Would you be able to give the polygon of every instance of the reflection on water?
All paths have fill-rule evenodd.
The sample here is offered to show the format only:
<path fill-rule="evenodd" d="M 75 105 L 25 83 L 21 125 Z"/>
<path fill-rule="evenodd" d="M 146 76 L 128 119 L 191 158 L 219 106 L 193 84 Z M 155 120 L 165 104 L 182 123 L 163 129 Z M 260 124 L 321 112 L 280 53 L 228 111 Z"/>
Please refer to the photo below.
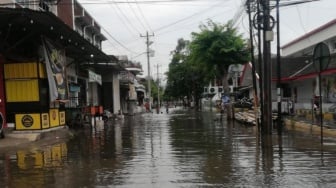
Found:
<path fill-rule="evenodd" d="M 170 114 L 145 114 L 128 117 L 123 121 L 114 121 L 92 128 L 88 127 L 84 130 L 76 130 L 74 139 L 54 145 L 29 148 L 12 153 L 7 153 L 0 156 L 0 187 L 127 187 L 336 187 L 336 180 L 334 176 L 336 169 L 336 140 L 327 138 L 322 149 L 318 137 L 301 133 L 285 132 L 281 138 L 277 134 L 261 137 L 257 136 L 257 128 L 233 122 L 220 121 L 216 113 L 175 110 L 170 110 Z"/>
<path fill-rule="evenodd" d="M 49 177 L 53 176 L 56 169 L 62 169 L 66 160 L 67 156 L 67 147 L 65 143 L 60 143 L 48 147 L 40 148 L 35 148 L 31 150 L 21 150 L 16 152 L 16 154 L 6 155 L 2 159 L 1 172 L 1 178 L 0 187 L 44 187 L 49 184 L 51 185 L 55 183 L 54 179 Z"/>

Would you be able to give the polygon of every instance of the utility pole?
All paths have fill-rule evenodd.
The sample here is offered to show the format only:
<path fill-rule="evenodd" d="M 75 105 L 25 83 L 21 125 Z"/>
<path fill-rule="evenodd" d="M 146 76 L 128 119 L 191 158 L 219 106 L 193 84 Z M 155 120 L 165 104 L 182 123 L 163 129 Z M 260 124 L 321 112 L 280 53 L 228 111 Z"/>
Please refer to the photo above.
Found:
<path fill-rule="evenodd" d="M 263 61 L 262 57 L 261 38 L 261 26 L 262 24 L 260 20 L 259 19 L 261 18 L 261 14 L 260 1 L 258 0 L 256 1 L 257 5 L 257 19 L 258 17 L 256 28 L 257 26 L 258 33 L 257 31 L 258 41 L 258 59 L 259 83 L 259 87 L 260 93 L 259 91 L 260 99 L 260 122 L 258 132 L 260 133 L 264 126 L 264 119 L 263 115 L 264 109 L 264 96 L 263 89 L 264 91 L 263 80 L 263 70 L 262 65 L 264 61 Z"/>
<path fill-rule="evenodd" d="M 264 116 L 263 121 L 262 133 L 265 135 L 273 133 L 272 132 L 272 105 L 271 84 L 272 77 L 271 74 L 271 42 L 273 39 L 273 34 L 272 29 L 270 24 L 271 19 L 270 10 L 270 0 L 262 0 L 261 2 L 263 13 L 263 40 L 264 38 L 263 45 L 263 60 L 264 58 L 263 65 L 263 79 L 264 91 L 263 89 L 264 95 L 264 100 L 263 107 L 264 105 L 263 111 L 264 109 L 263 116 Z"/>
<path fill-rule="evenodd" d="M 258 96 L 257 87 L 255 63 L 254 52 L 253 33 L 253 26 L 251 14 L 252 10 L 251 9 L 252 0 L 247 0 L 246 2 L 248 15 L 249 23 L 250 44 L 251 61 L 252 67 L 252 79 L 253 87 L 254 105 L 254 112 L 255 114 L 257 127 L 259 128 L 259 124 L 258 119 L 259 114 L 257 111 L 259 101 L 257 100 Z"/>
<path fill-rule="evenodd" d="M 277 104 L 278 102 L 277 111 L 278 109 L 277 118 L 277 125 L 278 135 L 281 135 L 282 133 L 282 111 L 281 105 L 282 101 L 281 96 L 281 66 L 280 47 L 280 25 L 279 6 L 279 1 L 281 0 L 276 0 L 276 18 L 277 42 Z"/>
<path fill-rule="evenodd" d="M 148 34 L 148 30 L 146 33 L 146 35 L 140 35 L 140 37 L 146 37 L 146 41 L 147 51 L 146 49 L 147 56 L 147 60 L 148 72 L 148 76 L 147 80 L 148 84 L 148 96 L 149 110 L 150 112 L 152 108 L 151 105 L 151 88 L 150 71 L 150 51 L 149 47 L 152 43 L 153 42 L 149 41 L 149 37 L 153 37 L 154 35 L 154 33 L 151 35 Z"/>
<path fill-rule="evenodd" d="M 157 84 L 158 92 L 157 96 L 158 100 L 158 114 L 160 111 L 160 97 L 159 92 L 160 94 L 159 82 L 160 84 L 159 77 L 159 64 L 157 64 Z"/>

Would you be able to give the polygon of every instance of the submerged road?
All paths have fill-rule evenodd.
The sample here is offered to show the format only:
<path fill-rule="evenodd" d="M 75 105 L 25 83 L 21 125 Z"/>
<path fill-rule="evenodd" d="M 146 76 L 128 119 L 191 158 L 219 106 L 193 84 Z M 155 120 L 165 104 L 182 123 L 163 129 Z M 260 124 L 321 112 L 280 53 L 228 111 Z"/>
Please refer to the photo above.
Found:
<path fill-rule="evenodd" d="M 325 138 L 325 144 L 322 149 L 319 137 L 300 133 L 285 131 L 281 138 L 275 134 L 262 138 L 258 137 L 255 127 L 242 125 L 234 122 L 219 121 L 218 113 L 210 112 L 199 112 L 175 108 L 167 114 L 164 109 L 162 114 L 149 113 L 132 116 L 126 116 L 124 120 L 110 121 L 104 125 L 93 128 L 87 127 L 83 130 L 75 130 L 73 139 L 55 144 L 36 146 L 9 152 L 0 155 L 0 187 L 28 188 L 33 187 L 130 187 L 161 187 L 260 187 L 336 187 L 336 140 Z"/>

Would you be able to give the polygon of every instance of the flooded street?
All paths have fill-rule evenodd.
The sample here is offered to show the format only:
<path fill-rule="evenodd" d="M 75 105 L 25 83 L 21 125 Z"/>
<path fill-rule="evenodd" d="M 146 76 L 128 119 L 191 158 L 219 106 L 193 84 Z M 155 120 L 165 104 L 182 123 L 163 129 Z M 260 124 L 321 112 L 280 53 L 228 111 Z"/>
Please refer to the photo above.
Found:
<path fill-rule="evenodd" d="M 336 187 L 336 140 L 325 138 L 325 146 L 321 149 L 319 137 L 292 132 L 285 132 L 280 138 L 275 134 L 259 141 L 254 127 L 219 120 L 215 113 L 178 110 L 171 110 L 169 114 L 144 114 L 128 117 L 121 121 L 108 122 L 105 126 L 74 131 L 74 138 L 66 142 L 21 150 L 0 155 L 0 187 L 26 188 L 31 187 L 151 187 L 306 187 Z"/>

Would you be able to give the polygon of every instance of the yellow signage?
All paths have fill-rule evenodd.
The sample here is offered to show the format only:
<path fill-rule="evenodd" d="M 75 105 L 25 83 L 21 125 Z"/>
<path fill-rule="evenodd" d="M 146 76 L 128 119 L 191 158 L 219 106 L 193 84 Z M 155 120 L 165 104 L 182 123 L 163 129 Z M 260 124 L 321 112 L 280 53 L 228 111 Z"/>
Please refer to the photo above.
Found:
<path fill-rule="evenodd" d="M 41 129 L 41 123 L 40 114 L 15 114 L 15 120 L 16 130 L 34 130 Z"/>
<path fill-rule="evenodd" d="M 46 129 L 50 127 L 49 122 L 49 114 L 47 113 L 42 113 L 41 115 L 42 129 Z"/>
<path fill-rule="evenodd" d="M 60 125 L 59 112 L 59 110 L 57 109 L 50 109 L 49 111 L 50 127 L 56 127 Z"/>
<path fill-rule="evenodd" d="M 59 113 L 60 121 L 60 125 L 65 125 L 66 124 L 65 117 L 65 111 L 60 111 Z"/>

